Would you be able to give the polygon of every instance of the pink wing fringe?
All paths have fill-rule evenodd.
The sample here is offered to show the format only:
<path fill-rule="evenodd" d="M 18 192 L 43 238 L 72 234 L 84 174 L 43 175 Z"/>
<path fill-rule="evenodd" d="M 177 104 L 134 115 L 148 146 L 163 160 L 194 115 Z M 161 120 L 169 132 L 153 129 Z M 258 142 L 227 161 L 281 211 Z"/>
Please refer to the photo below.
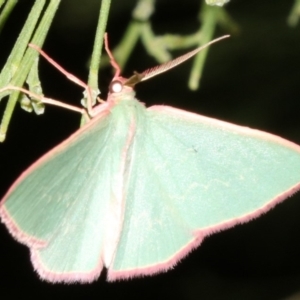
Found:
<path fill-rule="evenodd" d="M 83 283 L 91 283 L 99 278 L 103 268 L 103 264 L 99 254 L 99 261 L 97 265 L 93 270 L 86 272 L 73 272 L 55 273 L 51 271 L 45 267 L 39 257 L 38 251 L 34 249 L 31 249 L 31 261 L 34 267 L 35 271 L 39 274 L 40 278 L 49 281 L 53 283 L 58 283 L 62 282 L 69 283 L 74 283 L 78 282 Z"/>
<path fill-rule="evenodd" d="M 43 248 L 47 246 L 47 242 L 36 239 L 25 233 L 18 227 L 7 212 L 3 205 L 1 208 L 1 217 L 2 221 L 7 227 L 10 233 L 15 239 L 24 244 L 30 248 L 31 256 L 31 261 L 33 265 L 35 270 L 39 275 L 41 279 L 49 281 L 54 283 L 59 282 L 76 283 L 74 282 L 90 283 L 96 280 L 100 275 L 103 268 L 102 260 L 99 254 L 99 262 L 94 270 L 85 273 L 81 272 L 75 273 L 55 273 L 47 269 L 43 264 L 39 257 L 38 249 Z"/>
<path fill-rule="evenodd" d="M 0 212 L 1 222 L 5 224 L 7 227 L 9 232 L 15 239 L 21 243 L 27 245 L 25 246 L 32 247 L 41 248 L 47 246 L 47 242 L 34 238 L 22 231 L 18 226 L 13 220 L 3 205 L 0 208 Z"/>
<path fill-rule="evenodd" d="M 182 259 L 201 244 L 205 237 L 211 235 L 220 231 L 228 229 L 236 225 L 245 223 L 250 221 L 254 219 L 267 212 L 275 206 L 280 203 L 288 197 L 292 196 L 295 193 L 300 190 L 300 183 L 299 183 L 280 195 L 271 200 L 265 205 L 261 208 L 249 214 L 247 214 L 241 217 L 226 221 L 226 222 L 200 230 L 196 230 L 194 233 L 195 238 L 188 244 L 178 251 L 176 254 L 166 261 L 155 265 L 151 265 L 147 267 L 138 269 L 124 270 L 120 271 L 108 270 L 108 281 L 112 281 L 124 279 L 130 279 L 134 277 L 141 276 L 153 275 L 162 272 L 166 272 L 171 269 Z"/>

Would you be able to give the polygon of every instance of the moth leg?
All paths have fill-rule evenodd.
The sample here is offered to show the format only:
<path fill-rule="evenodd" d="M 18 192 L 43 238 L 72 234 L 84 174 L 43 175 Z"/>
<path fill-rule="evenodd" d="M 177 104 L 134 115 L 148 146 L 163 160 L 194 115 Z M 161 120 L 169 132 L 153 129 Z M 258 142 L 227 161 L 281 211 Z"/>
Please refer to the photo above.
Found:
<path fill-rule="evenodd" d="M 86 110 L 84 108 L 80 108 L 76 106 L 70 105 L 54 99 L 45 97 L 34 93 L 30 91 L 20 87 L 14 86 L 9 85 L 1 89 L 0 90 L 0 94 L 3 92 L 11 90 L 19 91 L 31 97 L 32 99 L 30 100 L 34 101 L 39 102 L 39 101 L 43 103 L 65 108 L 82 114 L 82 115 L 86 116 L 87 114 Z"/>
<path fill-rule="evenodd" d="M 51 64 L 63 74 L 70 80 L 76 84 L 82 87 L 86 90 L 87 94 L 87 108 L 88 114 L 92 116 L 93 115 L 92 100 L 92 95 L 90 86 L 72 74 L 67 71 L 50 57 L 45 53 L 42 49 L 35 45 L 30 43 L 29 46 L 37 51 Z M 104 101 L 101 98 L 101 101 L 97 100 L 100 102 Z"/>

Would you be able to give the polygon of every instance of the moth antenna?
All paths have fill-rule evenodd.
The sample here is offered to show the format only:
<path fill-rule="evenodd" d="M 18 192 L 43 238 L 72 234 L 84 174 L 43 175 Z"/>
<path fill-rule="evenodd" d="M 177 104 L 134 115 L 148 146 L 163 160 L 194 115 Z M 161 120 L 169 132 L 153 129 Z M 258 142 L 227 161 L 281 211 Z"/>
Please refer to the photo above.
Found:
<path fill-rule="evenodd" d="M 150 68 L 146 70 L 140 74 L 141 78 L 140 81 L 144 81 L 159 74 L 169 70 L 182 63 L 190 58 L 195 55 L 202 50 L 206 48 L 212 44 L 229 37 L 229 35 L 225 35 L 223 36 L 218 38 L 211 41 L 206 44 L 195 49 L 175 59 L 160 65 Z"/>
<path fill-rule="evenodd" d="M 106 32 L 104 36 L 105 49 L 110 59 L 110 62 L 112 66 L 116 71 L 114 78 L 119 77 L 121 73 L 121 70 L 119 66 L 114 58 L 112 53 L 109 48 L 108 39 L 108 35 Z"/>

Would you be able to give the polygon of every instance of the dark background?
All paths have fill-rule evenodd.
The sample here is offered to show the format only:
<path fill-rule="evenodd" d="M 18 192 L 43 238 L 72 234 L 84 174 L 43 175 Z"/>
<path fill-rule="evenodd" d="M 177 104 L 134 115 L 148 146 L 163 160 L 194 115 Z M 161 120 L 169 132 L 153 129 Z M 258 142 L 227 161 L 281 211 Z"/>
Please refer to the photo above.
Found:
<path fill-rule="evenodd" d="M 206 239 L 203 244 L 184 259 L 171 271 L 156 276 L 111 283 L 105 282 L 105 272 L 95 283 L 88 285 L 50 284 L 39 280 L 31 265 L 27 248 L 13 240 L 4 226 L 0 225 L 0 284 L 1 300 L 16 297 L 46 298 L 55 297 L 59 299 L 67 296 L 77 299 L 166 299 L 170 298 L 181 299 L 286 299 L 293 294 L 300 293 L 300 193 L 290 198 L 262 217 L 249 223 L 214 235 Z M 240 25 L 240 33 L 211 47 L 205 66 L 200 91 L 193 92 L 188 89 L 187 81 L 192 62 L 188 62 L 173 70 L 137 86 L 137 97 L 149 106 L 156 104 L 166 104 L 230 122 L 270 132 L 300 144 L 300 25 L 293 29 L 288 26 L 286 20 L 294 1 L 232 0 L 226 7 L 229 14 Z M 80 117 L 75 113 L 55 107 L 47 107 L 45 115 L 39 116 L 26 113 L 18 107 L 13 116 L 6 141 L 0 145 L 1 160 L 0 171 L 0 195 L 1 197 L 20 173 L 40 156 L 63 140 L 78 128 Z M 43 49 L 71 72 L 86 81 L 87 71 L 87 61 L 91 52 L 98 12 L 99 1 L 63 0 Z M 194 32 L 199 26 L 197 19 L 200 0 L 179 0 L 173 1 L 159 0 L 156 6 L 156 11 L 152 18 L 153 29 L 157 34 L 170 33 L 186 34 Z M 41 78 L 45 95 L 78 105 L 82 90 L 67 80 L 42 59 L 40 65 Z M 22 0 L 16 7 L 0 37 L 1 48 L 0 61 L 3 65 L 34 1 Z M 136 0 L 117 1 L 113 0 L 107 31 L 112 48 L 120 40 L 129 21 Z M 157 64 L 145 51 L 140 43 L 122 74 L 129 76 L 135 70 L 140 71 Z M 111 76 L 110 69 L 104 69 L 100 86 L 104 88 L 109 83 Z M 219 29 L 216 36 L 228 33 Z M 5 99 L 0 105 L 0 112 L 4 109 Z"/>

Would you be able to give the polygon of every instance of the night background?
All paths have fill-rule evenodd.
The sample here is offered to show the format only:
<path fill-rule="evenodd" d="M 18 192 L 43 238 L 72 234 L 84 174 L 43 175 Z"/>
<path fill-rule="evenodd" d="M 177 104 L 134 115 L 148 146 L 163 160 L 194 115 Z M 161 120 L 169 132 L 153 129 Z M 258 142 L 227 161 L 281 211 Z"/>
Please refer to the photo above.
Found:
<path fill-rule="evenodd" d="M 173 270 L 153 276 L 112 283 L 106 282 L 105 270 L 99 279 L 91 284 L 51 284 L 40 280 L 31 265 L 28 248 L 15 241 L 8 232 L 4 225 L 0 223 L 0 282 L 1 300 L 16 297 L 46 298 L 55 297 L 59 299 L 67 296 L 77 299 L 195 299 L 300 299 L 300 192 L 258 219 L 208 237 L 201 246 L 184 258 Z M 225 7 L 229 15 L 239 25 L 239 31 L 232 33 L 218 27 L 214 37 L 230 33 L 231 37 L 212 46 L 209 51 L 198 92 L 189 90 L 187 84 L 189 74 L 192 64 L 191 60 L 166 73 L 136 86 L 137 98 L 148 106 L 163 104 L 183 109 L 210 117 L 272 133 L 300 144 L 300 24 L 294 28 L 287 25 L 287 18 L 294 4 L 294 0 L 284 1 L 232 0 Z M 45 114 L 38 116 L 26 112 L 18 107 L 14 113 L 5 142 L 0 145 L 1 162 L 0 171 L 0 196 L 1 198 L 20 173 L 42 155 L 65 139 L 79 127 L 79 114 L 56 107 L 47 106 Z M 48 54 L 76 76 L 86 82 L 88 72 L 87 63 L 91 54 L 100 1 L 63 0 L 57 13 L 43 48 Z M 156 35 L 170 33 L 183 35 L 196 31 L 199 27 L 197 16 L 201 4 L 199 0 L 158 0 L 150 22 Z M 40 76 L 45 95 L 79 106 L 82 89 L 69 81 L 43 59 L 40 59 Z M 0 65 L 4 64 L 25 21 L 34 1 L 23 0 L 18 3 L 0 35 Z M 107 28 L 111 48 L 118 44 L 131 17 L 131 13 L 136 4 L 135 0 L 118 1 L 113 0 Z M 159 64 L 147 54 L 142 44 L 138 43 L 122 75 L 129 77 L 133 71 L 141 71 Z M 100 85 L 105 96 L 112 75 L 111 68 L 103 68 Z M 5 106 L 6 98 L 0 104 L 1 116 Z M 174 56 L 184 54 L 185 50 L 173 51 Z"/>

